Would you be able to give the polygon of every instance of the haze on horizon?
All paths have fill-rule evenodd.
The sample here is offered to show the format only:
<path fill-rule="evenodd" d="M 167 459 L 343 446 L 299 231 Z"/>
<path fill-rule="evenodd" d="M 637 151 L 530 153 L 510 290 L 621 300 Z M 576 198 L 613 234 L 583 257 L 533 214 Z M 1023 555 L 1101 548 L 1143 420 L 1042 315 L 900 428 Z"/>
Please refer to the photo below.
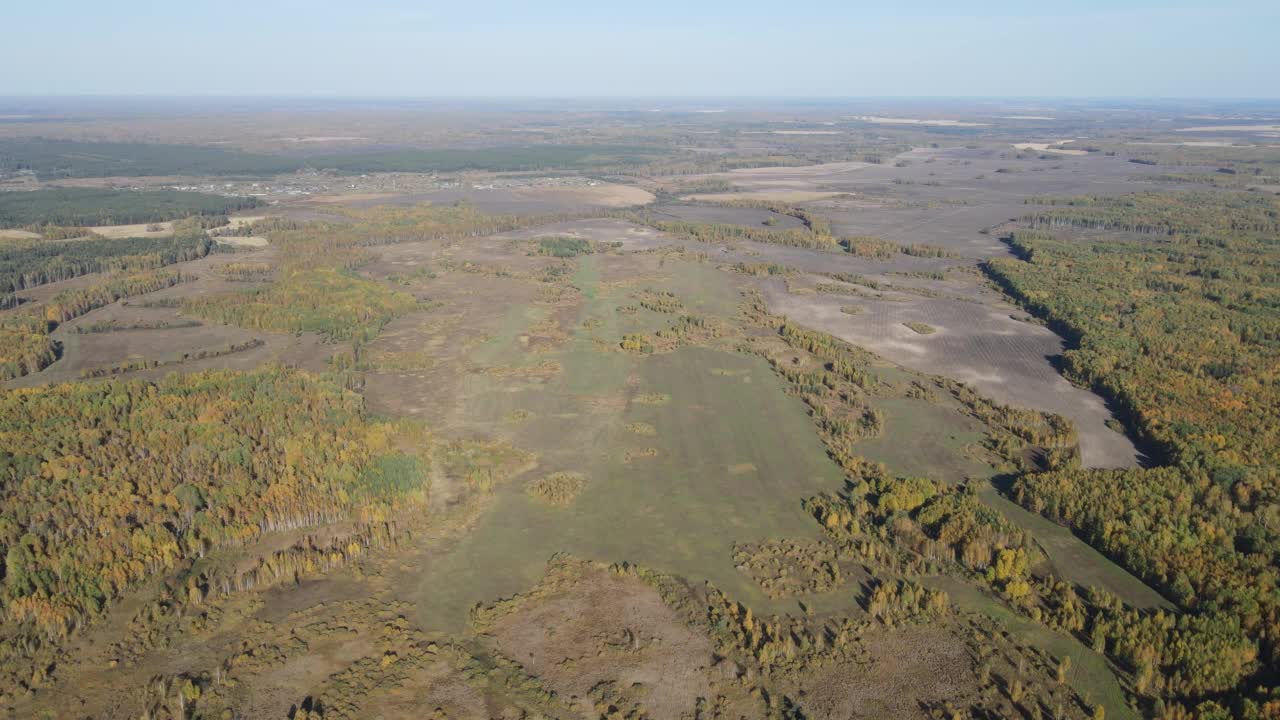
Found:
<path fill-rule="evenodd" d="M 241 95 L 406 97 L 655 96 L 849 97 L 856 96 L 1086 96 L 1237 98 L 1280 96 L 1272 47 L 1280 24 L 1280 4 L 1257 1 L 1228 1 L 1209 8 L 1196 3 L 1143 0 L 1067 2 L 1033 8 L 1010 0 L 959 5 L 929 0 L 908 9 L 889 9 L 877 3 L 808 1 L 785 6 L 761 2 L 680 3 L 664 0 L 627 5 L 576 0 L 545 5 L 500 0 L 485 4 L 320 0 L 229 1 L 216 4 L 56 0 L 7 8 L 7 40 L 0 48 L 0 95 Z"/>

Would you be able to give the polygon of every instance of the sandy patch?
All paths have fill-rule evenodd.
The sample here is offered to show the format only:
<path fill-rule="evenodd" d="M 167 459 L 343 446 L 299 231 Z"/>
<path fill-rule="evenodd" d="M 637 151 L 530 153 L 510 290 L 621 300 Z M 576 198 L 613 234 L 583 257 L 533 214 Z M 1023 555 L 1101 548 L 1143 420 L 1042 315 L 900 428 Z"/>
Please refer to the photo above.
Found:
<path fill-rule="evenodd" d="M 0 229 L 0 239 L 17 239 L 21 240 L 30 239 L 38 239 L 41 237 L 39 234 L 19 229 Z"/>
<path fill-rule="evenodd" d="M 600 207 L 627 207 L 652 203 L 656 199 L 653 194 L 639 187 L 607 183 L 589 186 L 538 187 L 517 190 L 514 195 L 530 199 L 545 199 L 579 203 Z"/>
<path fill-rule="evenodd" d="M 903 118 L 872 116 L 856 116 L 852 119 L 879 124 L 893 124 L 950 127 L 977 127 L 988 126 L 989 123 L 972 122 L 949 119 L 931 119 Z"/>
<path fill-rule="evenodd" d="M 229 218 L 229 223 L 228 227 L 233 230 L 239 229 L 246 226 L 263 220 L 267 216 L 261 215 L 255 215 L 253 216 L 241 216 Z"/>
<path fill-rule="evenodd" d="M 1058 141 L 1056 142 L 1034 143 L 1016 143 L 1012 146 L 1018 150 L 1030 150 L 1064 155 L 1081 156 L 1088 155 L 1088 151 L 1056 147 L 1056 145 L 1071 141 Z"/>
<path fill-rule="evenodd" d="M 162 222 L 161 223 L 103 226 L 90 227 L 95 233 L 104 237 L 113 239 L 138 237 L 145 238 L 165 237 L 173 234 L 173 222 Z M 154 231 L 147 228 L 156 227 Z"/>
<path fill-rule="evenodd" d="M 218 243 L 237 247 L 249 247 L 256 248 L 265 247 L 269 244 L 266 238 L 258 236 L 222 236 L 214 238 Z"/>
<path fill-rule="evenodd" d="M 354 207 L 369 207 L 381 205 L 409 206 L 424 203 L 443 205 L 463 201 L 471 203 L 484 212 L 506 214 L 577 213 L 583 206 L 617 208 L 648 204 L 656 198 L 644 189 L 628 185 L 598 182 L 593 185 L 539 185 L 494 187 L 486 185 L 421 192 L 391 193 L 333 193 L 315 197 L 297 207 L 316 207 L 335 204 L 348 204 Z"/>

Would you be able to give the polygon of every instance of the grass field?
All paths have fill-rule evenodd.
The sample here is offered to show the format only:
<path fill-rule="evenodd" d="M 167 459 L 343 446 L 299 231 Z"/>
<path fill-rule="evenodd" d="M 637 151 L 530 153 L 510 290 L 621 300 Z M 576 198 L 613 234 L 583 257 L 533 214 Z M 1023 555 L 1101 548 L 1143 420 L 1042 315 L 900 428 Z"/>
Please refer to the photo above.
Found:
<path fill-rule="evenodd" d="M 418 606 L 426 624 L 443 629 L 458 628 L 470 604 L 507 595 L 533 584 L 548 557 L 561 550 L 598 559 L 658 565 L 693 579 L 707 579 L 762 611 L 781 610 L 732 566 L 732 542 L 796 536 L 817 537 L 818 526 L 800 509 L 800 498 L 840 486 L 841 474 L 824 456 L 799 405 L 781 392 L 763 362 L 737 355 L 695 348 L 637 361 L 620 355 L 606 355 L 626 362 L 583 362 L 566 365 L 564 384 L 580 390 L 607 388 L 634 369 L 642 379 L 638 390 L 671 395 L 666 405 L 621 404 L 619 410 L 593 414 L 579 402 L 542 401 L 530 395 L 578 394 L 554 382 L 545 392 L 492 390 L 499 397 L 486 408 L 500 418 L 507 409 L 531 409 L 538 419 L 527 436 L 539 447 L 553 442 L 563 449 L 543 452 L 539 472 L 564 469 L 583 473 L 587 484 L 570 508 L 542 506 L 516 486 L 499 488 L 493 510 L 445 557 L 430 561 Z M 624 425 L 643 421 L 658 429 L 655 437 L 636 438 Z M 627 449 L 655 447 L 658 455 L 625 463 Z M 743 382 L 751 379 L 752 393 L 721 392 L 726 384 Z M 712 368 L 744 370 L 750 374 L 715 377 Z M 731 469 L 749 464 L 757 470 L 738 474 Z"/>
<path fill-rule="evenodd" d="M 732 543 L 786 537 L 818 537 L 818 526 L 800 509 L 800 500 L 819 491 L 838 489 L 843 475 L 826 457 L 800 402 L 784 394 L 770 369 L 758 358 L 697 346 L 651 356 L 599 350 L 591 337 L 614 344 L 624 333 L 665 325 L 669 317 L 645 310 L 626 317 L 615 310 L 630 301 L 629 290 L 600 282 L 599 258 L 583 259 L 574 280 L 586 299 L 579 312 L 579 327 L 560 350 L 535 354 L 522 352 L 517 339 L 523 330 L 545 318 L 545 307 L 514 307 L 506 313 L 500 331 L 476 352 L 477 361 L 503 366 L 558 361 L 564 370 L 545 384 L 481 373 L 467 378 L 465 414 L 471 426 L 489 427 L 538 454 L 537 477 L 559 471 L 582 473 L 586 486 L 566 508 L 546 506 L 524 492 L 526 478 L 497 489 L 492 509 L 444 556 L 428 560 L 417 598 L 425 626 L 456 631 L 472 604 L 514 593 L 536 583 L 548 558 L 559 550 L 604 561 L 626 561 L 661 567 L 694 580 L 708 580 L 766 612 L 794 609 L 791 603 L 769 601 L 749 579 L 733 567 Z M 691 309 L 733 308 L 734 291 L 702 266 L 673 261 L 659 286 L 675 292 L 702 289 Z M 514 424 L 509 419 L 516 410 L 529 413 L 532 419 Z M 627 427 L 653 427 L 653 435 L 640 435 Z M 580 321 L 600 320 L 587 332 Z"/>
<path fill-rule="evenodd" d="M 885 417 L 885 430 L 880 436 L 858 442 L 857 449 L 860 454 L 870 459 L 884 463 L 897 474 L 928 477 L 956 485 L 972 477 L 989 477 L 993 471 L 991 466 L 964 452 L 966 446 L 979 445 L 983 438 L 983 426 L 971 418 L 961 415 L 953 404 L 901 398 L 876 400 L 875 405 Z"/>

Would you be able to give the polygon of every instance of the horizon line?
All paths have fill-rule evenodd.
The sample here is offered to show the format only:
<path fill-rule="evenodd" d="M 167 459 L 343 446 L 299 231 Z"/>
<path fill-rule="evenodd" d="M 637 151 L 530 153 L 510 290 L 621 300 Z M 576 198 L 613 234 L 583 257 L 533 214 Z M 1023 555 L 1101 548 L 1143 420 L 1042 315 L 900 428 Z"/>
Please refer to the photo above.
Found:
<path fill-rule="evenodd" d="M 1091 95 L 1086 94 L 1044 95 L 959 94 L 947 95 L 928 94 L 806 95 L 785 95 L 777 94 L 755 95 L 682 94 L 672 95 L 636 94 L 601 94 L 587 93 L 436 95 L 393 94 L 291 93 L 177 93 L 155 92 L 133 93 L 108 92 L 80 93 L 7 93 L 0 90 L 0 99 L 64 99 L 85 98 L 108 99 L 296 99 L 371 100 L 552 100 L 575 99 L 642 100 L 1016 100 L 1064 100 L 1221 101 L 1280 101 L 1280 95 L 1145 95 L 1113 94 Z"/>

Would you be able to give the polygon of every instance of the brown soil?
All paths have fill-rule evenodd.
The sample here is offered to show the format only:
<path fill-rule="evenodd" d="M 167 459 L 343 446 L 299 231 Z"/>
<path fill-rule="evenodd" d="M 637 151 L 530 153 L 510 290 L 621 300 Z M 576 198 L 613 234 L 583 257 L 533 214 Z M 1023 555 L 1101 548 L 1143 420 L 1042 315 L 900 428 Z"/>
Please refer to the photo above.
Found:
<path fill-rule="evenodd" d="M 803 701 L 807 717 L 818 719 L 934 718 L 926 709 L 929 705 L 948 701 L 959 707 L 977 684 L 973 661 L 963 639 L 947 629 L 921 625 L 893 630 L 880 629 L 861 639 L 866 653 L 864 662 L 835 665 L 818 673 L 805 684 L 809 689 Z"/>
<path fill-rule="evenodd" d="M 571 582 L 519 603 L 517 610 L 497 619 L 487 631 L 500 651 L 538 677 L 588 719 L 601 715 L 595 708 L 602 682 L 625 691 L 626 698 L 643 705 L 651 718 L 678 718 L 693 711 L 699 697 L 708 697 L 710 690 L 708 670 L 713 663 L 711 641 L 691 630 L 665 603 L 654 589 L 634 579 L 618 576 L 604 568 L 592 567 Z"/>

